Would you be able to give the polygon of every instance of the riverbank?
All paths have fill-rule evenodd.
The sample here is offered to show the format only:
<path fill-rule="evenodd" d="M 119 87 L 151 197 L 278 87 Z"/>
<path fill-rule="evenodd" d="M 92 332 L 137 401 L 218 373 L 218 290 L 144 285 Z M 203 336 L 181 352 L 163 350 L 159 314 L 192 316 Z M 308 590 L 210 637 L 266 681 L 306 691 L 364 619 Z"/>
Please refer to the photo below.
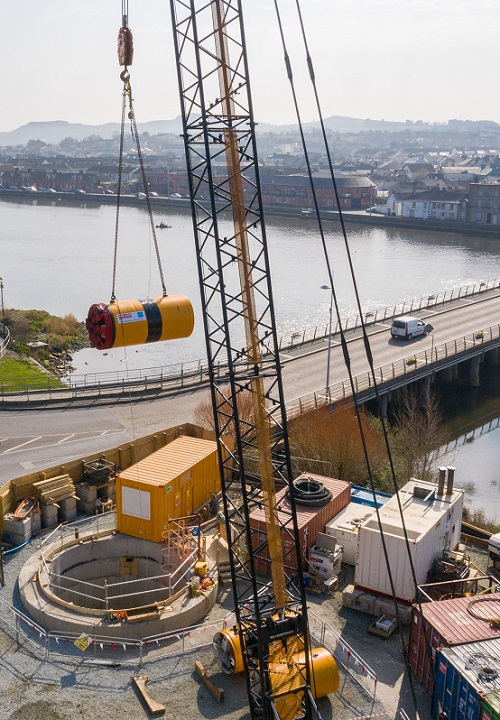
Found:
<path fill-rule="evenodd" d="M 440 233 L 457 233 L 463 235 L 496 238 L 500 239 L 500 225 L 487 225 L 462 221 L 441 221 L 430 219 L 405 218 L 366 212 L 362 210 L 344 210 L 341 215 L 346 223 L 372 227 L 381 227 L 395 229 L 401 228 Z M 116 205 L 117 196 L 113 194 L 61 192 L 30 192 L 0 188 L 0 199 L 13 200 L 13 199 L 30 202 L 54 202 L 83 205 L 89 203 L 95 205 Z M 265 216 L 288 217 L 309 223 L 317 221 L 314 211 L 308 208 L 300 208 L 284 205 L 275 205 L 263 204 Z M 150 202 L 153 209 L 185 211 L 191 215 L 191 204 L 189 199 L 160 196 L 150 196 Z M 146 207 L 146 198 L 124 193 L 120 198 L 120 204 L 127 206 Z M 321 210 L 320 215 L 323 222 L 339 223 L 339 213 L 335 211 Z"/>

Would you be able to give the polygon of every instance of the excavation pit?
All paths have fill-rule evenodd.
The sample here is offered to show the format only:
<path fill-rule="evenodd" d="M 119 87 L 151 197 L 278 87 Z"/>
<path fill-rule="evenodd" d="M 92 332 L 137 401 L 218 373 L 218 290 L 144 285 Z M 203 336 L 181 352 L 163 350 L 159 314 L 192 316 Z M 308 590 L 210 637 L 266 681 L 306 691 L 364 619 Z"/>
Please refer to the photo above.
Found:
<path fill-rule="evenodd" d="M 202 621 L 215 602 L 218 584 L 212 579 L 215 569 L 212 563 L 202 563 L 206 577 L 202 578 L 195 572 L 200 563 L 198 546 L 194 543 L 180 552 L 174 548 L 125 535 L 112 530 L 82 533 L 78 527 L 70 530 L 66 527 L 26 562 L 19 575 L 19 591 L 25 609 L 36 622 L 47 630 L 68 633 L 81 633 L 138 639 L 190 627 Z"/>

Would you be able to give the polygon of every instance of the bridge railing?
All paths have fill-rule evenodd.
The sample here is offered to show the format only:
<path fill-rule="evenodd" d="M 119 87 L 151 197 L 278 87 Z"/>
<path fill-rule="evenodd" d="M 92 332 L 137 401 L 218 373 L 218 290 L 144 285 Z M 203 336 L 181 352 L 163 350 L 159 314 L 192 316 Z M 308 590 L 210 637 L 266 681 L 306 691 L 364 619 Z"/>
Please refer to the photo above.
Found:
<path fill-rule="evenodd" d="M 20 382 L 0 381 L 0 400 L 5 397 L 22 396 L 26 399 L 36 399 L 37 395 L 48 393 L 50 398 L 67 397 L 69 393 L 72 398 L 82 397 L 88 394 L 98 397 L 105 397 L 111 394 L 115 395 L 126 392 L 143 392 L 173 388 L 181 389 L 209 383 L 208 364 L 204 359 L 170 365 L 103 373 L 90 373 L 83 375 L 73 375 L 65 388 L 61 389 L 59 381 L 50 376 L 41 378 L 36 385 L 33 380 Z M 469 285 L 371 312 L 367 311 L 363 317 L 365 323 L 373 324 L 397 316 L 440 305 L 459 299 L 500 288 L 500 280 L 493 280 Z M 323 326 L 301 331 L 279 340 L 280 349 L 285 350 L 328 337 L 329 323 Z M 351 330 L 360 326 L 361 320 L 357 317 L 343 321 L 343 330 Z M 227 364 L 218 363 L 214 368 L 215 377 L 219 378 L 227 376 Z M 242 373 L 248 369 L 247 363 L 243 359 L 240 363 Z M 332 328 L 332 335 L 339 331 L 338 322 Z"/>
<path fill-rule="evenodd" d="M 364 312 L 362 316 L 358 314 L 342 320 L 342 330 L 351 331 L 359 328 L 363 324 L 370 325 L 400 316 L 410 314 L 424 310 L 438 307 L 456 300 L 477 295 L 500 288 L 500 280 L 492 280 L 475 283 L 434 294 L 427 295 L 417 299 L 413 299 L 397 304 Z M 288 349 L 326 338 L 329 334 L 329 322 L 310 328 L 294 331 L 291 335 L 283 336 L 279 341 L 279 349 Z M 332 334 L 338 334 L 340 330 L 340 322 L 332 323 Z"/>
<path fill-rule="evenodd" d="M 496 340 L 500 342 L 500 323 L 431 348 L 410 355 L 395 362 L 384 365 L 375 369 L 373 374 L 369 371 L 355 376 L 352 383 L 348 380 L 341 381 L 333 384 L 328 388 L 306 394 L 286 404 L 288 417 L 291 418 L 339 401 L 350 399 L 353 393 L 359 394 L 373 389 L 375 384 L 379 385 L 404 376 L 414 375 L 417 370 L 441 362 L 475 348 L 483 348 L 485 344 Z"/>

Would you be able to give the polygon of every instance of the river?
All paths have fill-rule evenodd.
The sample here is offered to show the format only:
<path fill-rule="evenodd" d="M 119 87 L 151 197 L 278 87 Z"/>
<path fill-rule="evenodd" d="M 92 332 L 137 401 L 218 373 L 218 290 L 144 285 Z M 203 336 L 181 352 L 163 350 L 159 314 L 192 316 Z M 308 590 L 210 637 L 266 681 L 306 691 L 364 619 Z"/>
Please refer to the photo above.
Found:
<path fill-rule="evenodd" d="M 0 201 L 0 274 L 4 280 L 4 307 L 44 309 L 55 315 L 73 314 L 83 321 L 91 304 L 108 301 L 111 295 L 115 220 L 115 208 L 83 201 L 70 203 L 32 198 Z M 347 231 L 362 307 L 368 311 L 468 284 L 500 277 L 500 240 L 449 233 L 427 233 L 421 230 L 368 227 L 348 224 Z M 320 288 L 329 282 L 315 221 L 272 217 L 266 222 L 278 334 L 284 335 L 328 321 L 330 294 Z M 152 236 L 144 207 L 122 207 L 120 215 L 116 293 L 118 299 L 142 298 L 162 294 Z M 191 216 L 187 209 L 155 211 L 155 220 L 172 226 L 157 233 L 168 294 L 185 293 L 191 298 L 197 319 L 201 315 Z M 500 522 L 500 431 L 499 426 L 456 447 L 446 459 L 457 464 L 457 485 L 475 482 L 476 492 L 470 502 L 476 507 L 488 507 Z M 75 373 L 103 372 L 126 368 L 161 366 L 203 358 L 205 354 L 202 328 L 199 322 L 191 338 L 178 342 L 109 351 L 106 356 L 91 348 L 75 354 Z M 327 225 L 327 242 L 343 319 L 357 313 L 343 240 L 337 223 Z M 500 393 L 494 400 L 490 420 L 500 416 Z M 483 424 L 480 409 L 469 408 L 467 418 L 478 417 L 477 427 Z"/>

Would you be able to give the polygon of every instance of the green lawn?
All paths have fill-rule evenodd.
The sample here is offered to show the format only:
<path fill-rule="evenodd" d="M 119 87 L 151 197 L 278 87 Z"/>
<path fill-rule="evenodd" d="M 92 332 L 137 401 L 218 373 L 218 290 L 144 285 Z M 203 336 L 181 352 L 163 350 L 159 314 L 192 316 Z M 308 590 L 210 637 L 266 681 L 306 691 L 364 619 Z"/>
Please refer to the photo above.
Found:
<path fill-rule="evenodd" d="M 0 358 L 0 391 L 7 392 L 16 392 L 28 389 L 31 390 L 40 390 L 53 388 L 66 387 L 63 383 L 55 377 L 48 375 L 27 360 L 17 360 L 6 357 Z"/>

